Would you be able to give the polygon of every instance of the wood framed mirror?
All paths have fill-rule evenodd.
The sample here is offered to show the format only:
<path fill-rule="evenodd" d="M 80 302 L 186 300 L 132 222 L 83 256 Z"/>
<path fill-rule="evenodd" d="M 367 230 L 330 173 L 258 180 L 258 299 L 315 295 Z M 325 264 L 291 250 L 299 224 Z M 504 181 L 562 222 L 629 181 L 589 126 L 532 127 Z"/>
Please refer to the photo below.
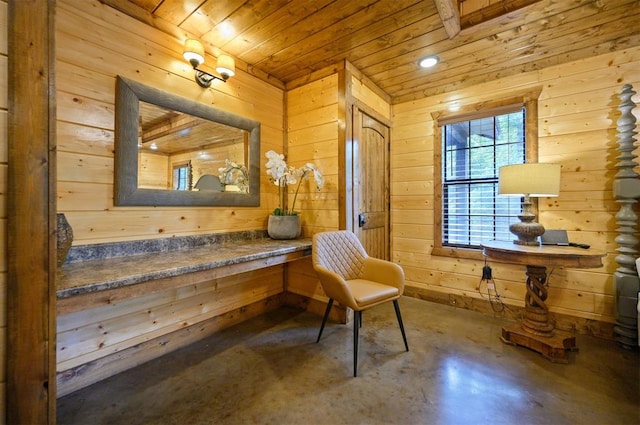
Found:
<path fill-rule="evenodd" d="M 258 206 L 260 201 L 260 123 L 234 114 L 118 76 L 116 81 L 115 142 L 115 184 L 114 203 L 118 206 Z M 243 169 L 227 182 L 219 180 L 219 169 L 225 167 L 227 160 Z"/>

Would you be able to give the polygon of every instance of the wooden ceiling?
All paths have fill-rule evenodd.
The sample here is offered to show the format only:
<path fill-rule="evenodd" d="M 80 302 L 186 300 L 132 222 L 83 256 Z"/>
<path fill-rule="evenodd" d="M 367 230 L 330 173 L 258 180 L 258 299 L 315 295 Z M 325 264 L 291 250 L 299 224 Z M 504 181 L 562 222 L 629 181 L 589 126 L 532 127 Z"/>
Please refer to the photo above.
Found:
<path fill-rule="evenodd" d="M 640 45 L 640 0 L 100 0 L 127 14 L 175 35 L 194 37 L 233 56 L 239 68 L 265 78 L 274 78 L 287 87 L 293 87 L 313 75 L 321 75 L 346 59 L 390 96 L 393 104 L 459 89 L 486 81 L 626 48 Z M 416 63 L 427 55 L 437 55 L 441 62 L 433 69 L 420 69 Z"/>
<path fill-rule="evenodd" d="M 169 110 L 162 107 L 140 101 L 140 141 L 139 149 L 151 151 L 157 154 L 168 155 L 206 150 L 214 146 L 218 148 L 224 145 L 247 142 L 248 133 L 244 130 L 174 110 Z"/>

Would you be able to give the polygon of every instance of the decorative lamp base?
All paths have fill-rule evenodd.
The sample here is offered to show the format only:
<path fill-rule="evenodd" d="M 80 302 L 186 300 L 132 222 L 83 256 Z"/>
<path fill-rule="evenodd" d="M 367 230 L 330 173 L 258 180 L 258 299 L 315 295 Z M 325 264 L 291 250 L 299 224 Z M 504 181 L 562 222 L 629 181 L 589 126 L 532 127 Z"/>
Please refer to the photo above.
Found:
<path fill-rule="evenodd" d="M 545 228 L 539 223 L 534 221 L 535 219 L 535 215 L 532 211 L 532 204 L 530 201 L 529 195 L 525 195 L 522 204 L 522 212 L 518 216 L 520 223 L 514 223 L 509 226 L 509 230 L 519 238 L 513 241 L 517 245 L 539 246 L 538 237 L 540 236 L 545 232 Z"/>
<path fill-rule="evenodd" d="M 509 229 L 512 233 L 518 237 L 518 239 L 513 241 L 514 243 L 519 245 L 538 246 L 539 244 L 538 237 L 545 233 L 545 229 L 540 223 L 534 222 L 521 222 L 510 225 Z"/>

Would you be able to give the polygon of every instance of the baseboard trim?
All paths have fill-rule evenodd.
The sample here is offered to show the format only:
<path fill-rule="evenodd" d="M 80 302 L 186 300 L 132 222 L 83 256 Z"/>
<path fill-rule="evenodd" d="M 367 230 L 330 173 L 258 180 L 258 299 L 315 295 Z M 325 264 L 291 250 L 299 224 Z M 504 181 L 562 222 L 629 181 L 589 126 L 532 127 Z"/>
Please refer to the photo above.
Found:
<path fill-rule="evenodd" d="M 506 309 L 500 313 L 493 310 L 491 303 L 487 300 L 460 295 L 444 293 L 421 288 L 411 287 L 405 287 L 404 295 L 415 298 L 479 312 L 497 317 L 502 317 L 514 320 L 518 320 L 523 317 L 524 309 L 523 307 L 508 305 Z M 615 324 L 596 320 L 577 317 L 559 313 L 550 312 L 550 319 L 556 328 L 560 330 L 577 334 L 585 334 L 609 340 L 614 340 L 614 328 Z"/>
<path fill-rule="evenodd" d="M 57 373 L 57 397 L 61 397 L 120 373 L 207 337 L 221 330 L 286 305 L 308 311 L 321 317 L 326 307 L 324 302 L 293 293 L 284 292 L 182 329 L 62 372 Z M 421 288 L 405 287 L 404 295 L 410 297 L 466 309 L 494 316 L 517 320 L 522 316 L 524 308 L 510 305 L 503 312 L 495 312 L 489 301 L 466 296 L 442 293 Z M 614 341 L 614 324 L 551 312 L 550 316 L 557 329 L 579 334 L 586 334 Z M 350 321 L 350 310 L 335 304 L 329 319 L 343 324 Z"/>

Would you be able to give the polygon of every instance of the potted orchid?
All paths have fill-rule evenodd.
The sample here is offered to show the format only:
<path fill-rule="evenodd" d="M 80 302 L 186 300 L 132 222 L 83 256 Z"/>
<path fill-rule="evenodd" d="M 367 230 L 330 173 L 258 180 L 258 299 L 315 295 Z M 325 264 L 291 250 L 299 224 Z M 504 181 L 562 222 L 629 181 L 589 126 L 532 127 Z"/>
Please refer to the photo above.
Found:
<path fill-rule="evenodd" d="M 324 186 L 324 177 L 321 171 L 312 163 L 307 163 L 303 166 L 298 168 L 287 165 L 283 155 L 271 150 L 266 153 L 268 160 L 266 164 L 266 171 L 270 178 L 270 181 L 278 187 L 278 193 L 279 205 L 273 212 L 269 219 L 268 231 L 270 236 L 275 239 L 292 239 L 298 237 L 300 233 L 301 227 L 298 213 L 295 209 L 295 205 L 302 181 L 307 180 L 312 174 L 318 191 Z M 288 187 L 291 185 L 295 186 L 294 196 L 290 209 L 287 206 Z"/>
<path fill-rule="evenodd" d="M 228 190 L 227 186 L 236 186 L 241 193 L 249 193 L 249 181 L 247 169 L 244 165 L 240 165 L 226 158 L 225 163 L 225 167 L 218 168 L 220 181 L 227 191 Z"/>

